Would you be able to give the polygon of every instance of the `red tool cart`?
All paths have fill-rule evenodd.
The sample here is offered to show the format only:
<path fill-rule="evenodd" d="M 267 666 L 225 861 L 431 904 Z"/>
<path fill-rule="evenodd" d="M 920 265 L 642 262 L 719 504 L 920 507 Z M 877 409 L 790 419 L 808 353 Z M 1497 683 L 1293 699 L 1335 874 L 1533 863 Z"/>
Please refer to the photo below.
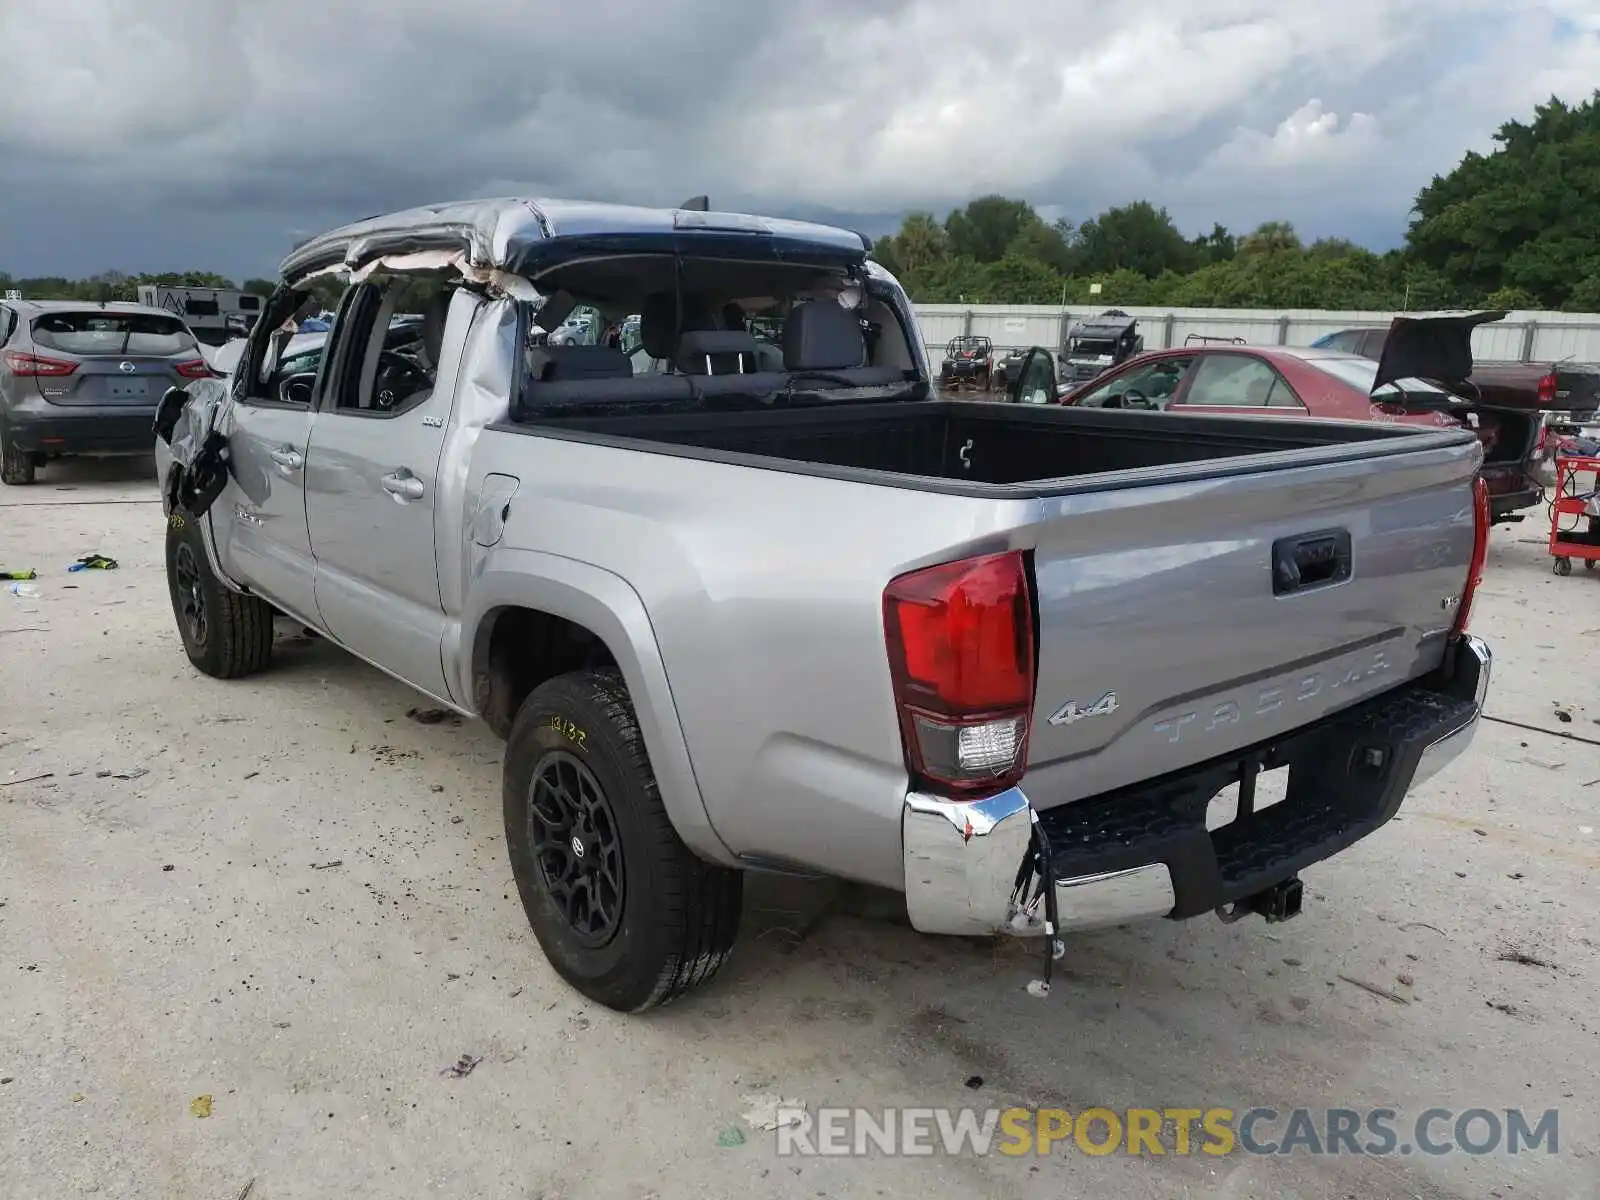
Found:
<path fill-rule="evenodd" d="M 1586 569 L 1593 570 L 1600 559 L 1600 519 L 1593 511 L 1600 508 L 1600 458 L 1558 454 L 1555 458 L 1556 477 L 1554 495 L 1550 503 L 1550 529 L 1549 552 L 1553 559 L 1553 572 L 1560 576 L 1571 575 L 1573 559 L 1583 560 Z M 1588 476 L 1587 487 L 1580 479 Z M 1564 517 L 1569 523 L 1564 527 Z"/>

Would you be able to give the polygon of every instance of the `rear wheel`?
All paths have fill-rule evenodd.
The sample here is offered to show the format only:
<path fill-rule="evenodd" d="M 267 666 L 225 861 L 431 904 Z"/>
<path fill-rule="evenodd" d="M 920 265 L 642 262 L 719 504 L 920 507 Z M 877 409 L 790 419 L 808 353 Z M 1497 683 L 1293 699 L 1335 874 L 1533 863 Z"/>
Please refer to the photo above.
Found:
<path fill-rule="evenodd" d="M 711 978 L 729 954 L 736 938 L 742 901 L 742 874 L 703 862 L 682 843 L 663 806 L 626 689 L 617 671 L 579 671 L 544 682 L 523 701 L 510 732 L 504 758 L 503 807 L 509 854 L 520 897 L 542 951 L 560 976 L 588 998 L 620 1012 L 636 1012 L 663 1004 Z"/>
<path fill-rule="evenodd" d="M 173 611 L 184 650 L 191 663 L 204 674 L 217 678 L 235 678 L 264 669 L 270 662 L 273 637 L 273 608 L 257 596 L 242 595 L 225 586 L 212 571 L 197 520 L 175 510 L 169 519 L 166 540 L 166 566 Z"/>
<path fill-rule="evenodd" d="M 3 430 L 0 430 L 0 482 L 9 485 L 28 485 L 34 483 L 37 464 L 36 456 L 15 447 L 6 436 Z"/>

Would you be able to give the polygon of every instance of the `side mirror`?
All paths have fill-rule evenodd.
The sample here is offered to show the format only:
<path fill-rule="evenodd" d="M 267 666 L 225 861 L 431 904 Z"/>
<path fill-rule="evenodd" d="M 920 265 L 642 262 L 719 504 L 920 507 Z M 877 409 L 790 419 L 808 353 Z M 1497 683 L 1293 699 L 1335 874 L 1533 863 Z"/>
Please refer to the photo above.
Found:
<path fill-rule="evenodd" d="M 283 404 L 308 405 L 312 402 L 316 376 L 316 372 L 302 372 L 290 376 L 281 381 L 278 388 L 278 398 Z"/>

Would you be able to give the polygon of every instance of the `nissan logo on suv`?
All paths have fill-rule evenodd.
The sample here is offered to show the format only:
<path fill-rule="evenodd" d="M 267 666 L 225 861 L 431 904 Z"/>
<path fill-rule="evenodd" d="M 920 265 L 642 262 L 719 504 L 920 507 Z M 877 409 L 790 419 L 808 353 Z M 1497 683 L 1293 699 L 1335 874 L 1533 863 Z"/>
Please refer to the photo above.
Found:
<path fill-rule="evenodd" d="M 119 364 L 119 370 L 125 373 L 133 373 L 137 369 L 134 363 L 128 361 L 124 361 Z"/>

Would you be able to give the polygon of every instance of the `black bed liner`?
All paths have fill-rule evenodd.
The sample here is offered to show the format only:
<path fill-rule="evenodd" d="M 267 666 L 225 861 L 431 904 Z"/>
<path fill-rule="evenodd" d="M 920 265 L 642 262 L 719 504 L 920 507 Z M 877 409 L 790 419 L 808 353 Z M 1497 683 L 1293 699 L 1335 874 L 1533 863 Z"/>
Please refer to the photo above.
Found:
<path fill-rule="evenodd" d="M 932 400 L 771 408 L 761 410 L 607 415 L 577 413 L 519 422 L 504 419 L 490 428 L 507 432 L 938 492 L 1021 497 L 1188 481 L 1239 473 L 1241 456 L 1251 456 L 1250 471 L 1293 468 L 1457 446 L 1473 440 L 1465 430 L 1420 431 L 1392 424 L 1162 413 Z"/>

